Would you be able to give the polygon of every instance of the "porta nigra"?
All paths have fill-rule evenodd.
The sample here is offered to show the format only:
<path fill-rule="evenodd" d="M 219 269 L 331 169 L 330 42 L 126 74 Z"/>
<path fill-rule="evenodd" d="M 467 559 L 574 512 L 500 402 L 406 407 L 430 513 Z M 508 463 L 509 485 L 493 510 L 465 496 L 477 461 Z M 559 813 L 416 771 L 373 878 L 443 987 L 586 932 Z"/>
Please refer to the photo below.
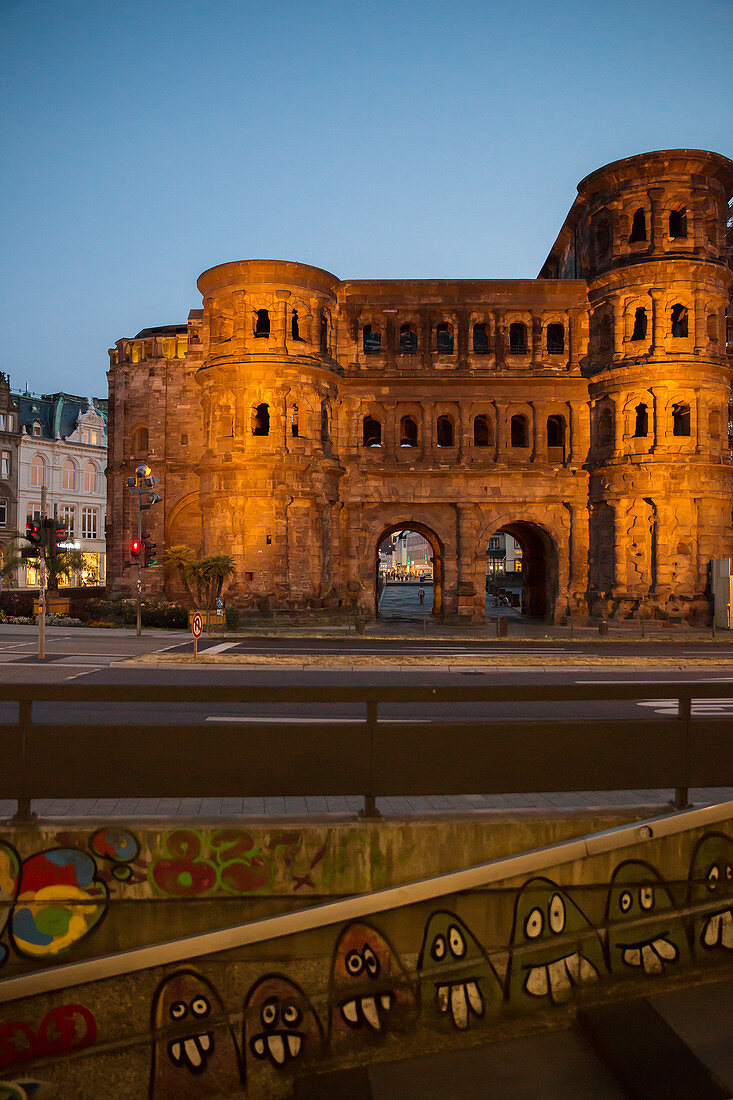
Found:
<path fill-rule="evenodd" d="M 158 476 L 163 503 L 144 514 L 157 547 L 186 544 L 199 554 L 231 553 L 237 566 L 227 599 L 241 607 L 350 610 L 374 615 L 377 548 L 388 533 L 407 528 L 422 532 L 434 551 L 434 613 L 454 617 L 483 619 L 488 538 L 499 530 L 510 533 L 523 547 L 525 612 L 549 618 L 580 614 L 707 618 L 710 560 L 733 556 L 733 469 L 728 434 L 732 371 L 726 348 L 726 322 L 732 278 L 726 241 L 733 162 L 709 151 L 675 150 L 639 155 L 613 163 L 587 176 L 537 280 L 345 280 L 303 263 L 263 260 L 227 262 L 204 272 L 198 281 L 204 308 L 191 311 L 187 324 L 145 329 L 110 350 L 109 583 L 117 594 L 135 592 L 136 570 L 129 568 L 129 542 L 137 527 L 136 504 L 124 481 L 144 459 Z M 146 570 L 146 593 L 175 595 L 177 581 L 160 565 Z"/>

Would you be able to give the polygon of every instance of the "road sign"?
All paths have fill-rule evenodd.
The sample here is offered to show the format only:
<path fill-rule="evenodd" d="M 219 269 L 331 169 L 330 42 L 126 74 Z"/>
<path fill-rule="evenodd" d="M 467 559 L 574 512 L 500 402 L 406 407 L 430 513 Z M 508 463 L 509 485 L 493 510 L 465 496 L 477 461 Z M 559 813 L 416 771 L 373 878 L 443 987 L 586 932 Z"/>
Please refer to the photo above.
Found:
<path fill-rule="evenodd" d="M 217 609 L 223 609 L 224 605 L 224 600 L 222 596 L 216 598 L 216 605 Z"/>
<path fill-rule="evenodd" d="M 200 612 L 196 612 L 192 617 L 191 626 L 192 633 L 195 639 L 197 639 L 201 637 L 203 630 L 203 619 Z"/>

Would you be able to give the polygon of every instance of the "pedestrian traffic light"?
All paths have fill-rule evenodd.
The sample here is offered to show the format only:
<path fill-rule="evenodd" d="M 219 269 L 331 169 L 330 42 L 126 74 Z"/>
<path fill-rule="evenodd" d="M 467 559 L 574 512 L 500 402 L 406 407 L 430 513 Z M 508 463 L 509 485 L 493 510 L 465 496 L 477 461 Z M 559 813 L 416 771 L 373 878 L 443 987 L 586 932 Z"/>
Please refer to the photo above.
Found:
<path fill-rule="evenodd" d="M 157 563 L 157 550 L 156 543 L 151 541 L 146 541 L 144 545 L 144 564 L 146 567 L 158 564 Z"/>
<path fill-rule="evenodd" d="M 32 518 L 27 521 L 26 528 L 26 539 L 35 547 L 39 547 L 43 541 L 42 528 L 42 522 L 40 519 Z"/>
<path fill-rule="evenodd" d="M 142 540 L 138 539 L 133 539 L 130 544 L 130 551 L 132 559 L 136 561 L 140 559 L 140 555 L 143 548 Z"/>

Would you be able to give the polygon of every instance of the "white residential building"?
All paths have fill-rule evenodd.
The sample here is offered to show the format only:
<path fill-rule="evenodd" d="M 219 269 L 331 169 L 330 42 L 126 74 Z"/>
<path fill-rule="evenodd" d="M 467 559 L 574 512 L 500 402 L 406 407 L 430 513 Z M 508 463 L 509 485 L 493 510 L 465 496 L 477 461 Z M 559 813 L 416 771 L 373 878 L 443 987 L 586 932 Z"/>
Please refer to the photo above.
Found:
<path fill-rule="evenodd" d="M 106 577 L 106 532 L 107 401 L 103 399 L 88 399 L 60 393 L 39 396 L 27 393 L 14 394 L 20 409 L 21 432 L 19 450 L 18 505 L 18 525 L 22 534 L 28 519 L 42 514 L 43 487 L 45 487 L 45 515 L 57 518 L 68 525 L 70 543 L 84 553 L 84 569 L 72 581 L 73 585 L 104 584 Z M 18 572 L 19 587 L 35 587 L 39 583 L 35 562 L 30 561 Z"/>

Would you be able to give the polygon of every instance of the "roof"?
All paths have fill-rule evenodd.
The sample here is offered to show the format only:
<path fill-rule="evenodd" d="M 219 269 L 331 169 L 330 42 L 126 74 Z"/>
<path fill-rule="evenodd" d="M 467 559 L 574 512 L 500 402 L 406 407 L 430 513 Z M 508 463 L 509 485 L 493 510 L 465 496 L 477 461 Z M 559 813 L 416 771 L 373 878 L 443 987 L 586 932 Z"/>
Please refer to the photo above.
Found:
<path fill-rule="evenodd" d="M 61 438 L 65 439 L 75 431 L 79 417 L 88 411 L 91 404 L 107 425 L 108 418 L 108 402 L 106 398 L 90 398 L 67 394 L 61 391 L 51 395 L 36 395 L 28 393 L 17 393 L 13 395 L 18 403 L 21 428 L 39 421 L 42 428 L 42 438 L 53 439 Z"/>
<path fill-rule="evenodd" d="M 146 328 L 137 333 L 134 339 L 165 335 L 185 334 L 188 330 L 187 324 L 176 324 Z"/>

